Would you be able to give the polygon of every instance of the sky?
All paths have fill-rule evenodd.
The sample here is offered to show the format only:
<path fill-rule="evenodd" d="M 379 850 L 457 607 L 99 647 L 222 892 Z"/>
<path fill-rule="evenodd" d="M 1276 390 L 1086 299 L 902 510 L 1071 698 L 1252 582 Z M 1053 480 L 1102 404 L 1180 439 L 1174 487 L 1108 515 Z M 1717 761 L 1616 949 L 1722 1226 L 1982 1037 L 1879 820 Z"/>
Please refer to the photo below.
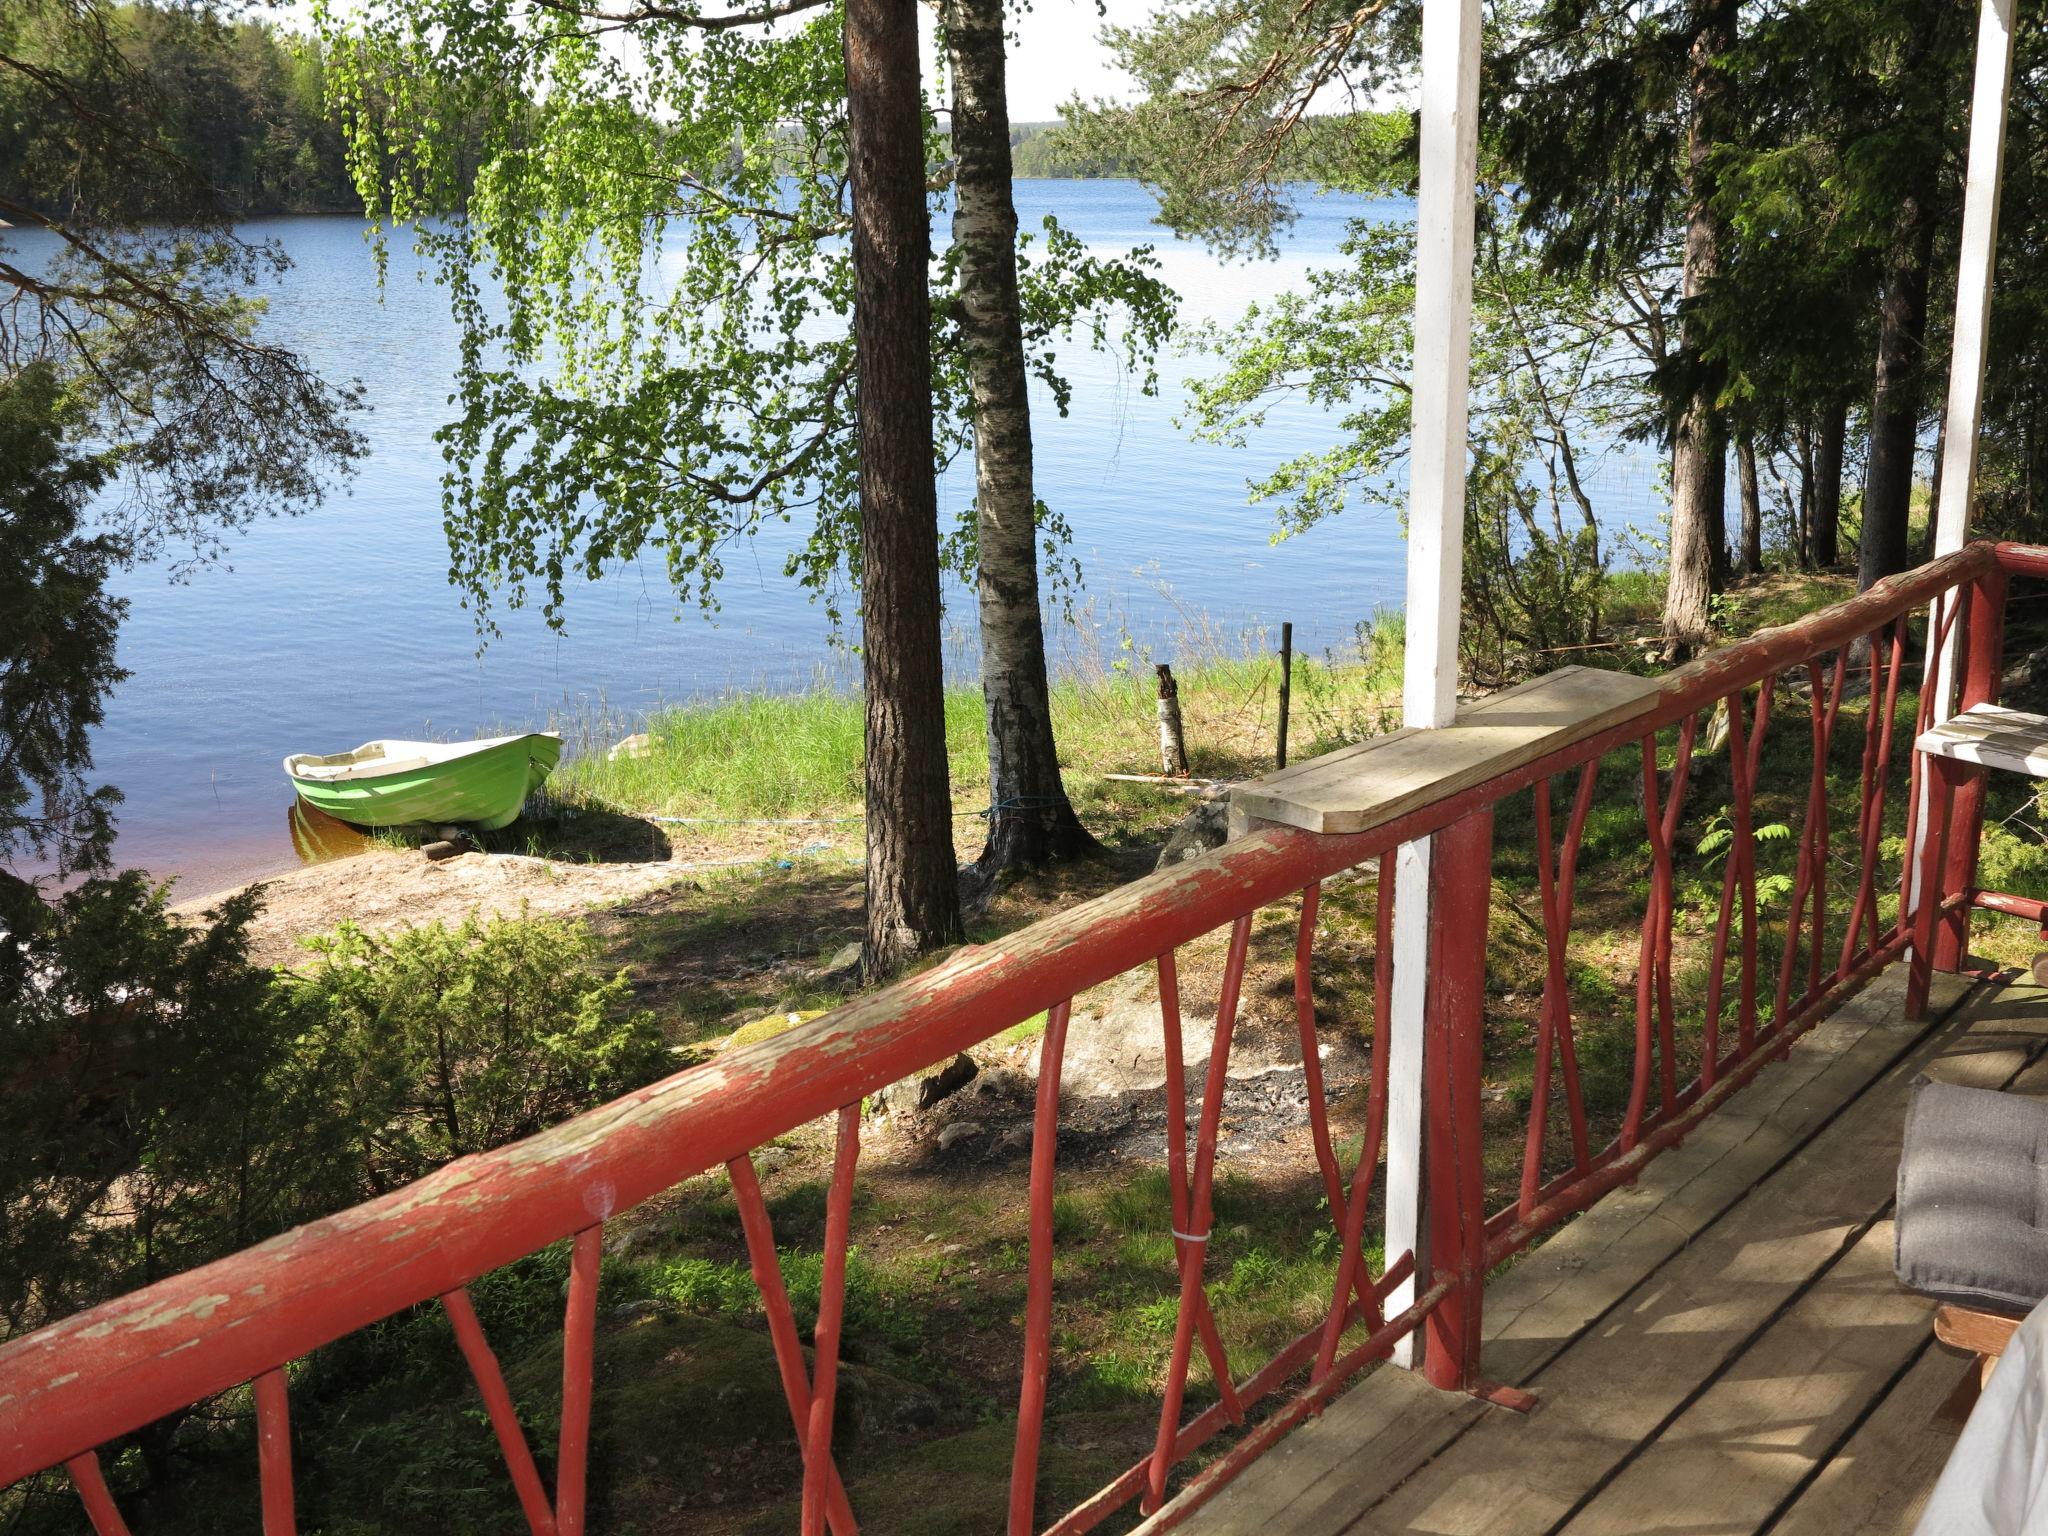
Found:
<path fill-rule="evenodd" d="M 1012 122 L 1046 121 L 1057 117 L 1059 105 L 1078 93 L 1085 99 L 1128 100 L 1134 93 L 1133 81 L 1116 67 L 1097 36 L 1104 24 L 1131 25 L 1159 8 L 1160 0 L 1029 0 L 1030 10 L 1011 7 L 1012 43 L 1009 59 L 1009 103 Z M 273 0 L 276 15 L 302 30 L 311 30 L 313 0 Z M 929 60 L 934 18 L 930 5 L 919 5 L 920 30 Z M 340 0 L 337 9 L 346 15 L 351 9 L 350 0 Z M 705 8 L 714 11 L 727 8 L 713 4 Z"/>
<path fill-rule="evenodd" d="M 1097 37 L 1104 24 L 1131 25 L 1157 9 L 1157 0 L 1105 0 L 1106 16 L 1094 0 L 1033 0 L 1029 11 L 1012 12 L 1013 42 L 1009 58 L 1009 103 L 1012 122 L 1042 121 L 1057 117 L 1059 105 L 1078 92 L 1085 99 L 1128 99 L 1134 89 L 1131 79 L 1116 67 Z"/>

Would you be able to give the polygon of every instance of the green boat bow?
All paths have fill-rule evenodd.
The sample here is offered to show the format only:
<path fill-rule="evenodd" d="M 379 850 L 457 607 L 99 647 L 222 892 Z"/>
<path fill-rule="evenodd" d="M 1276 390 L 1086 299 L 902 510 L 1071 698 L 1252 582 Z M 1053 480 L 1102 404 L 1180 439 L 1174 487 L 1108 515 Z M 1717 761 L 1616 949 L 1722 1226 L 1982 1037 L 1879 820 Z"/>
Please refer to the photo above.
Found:
<path fill-rule="evenodd" d="M 558 734 L 546 732 L 461 743 L 431 743 L 395 740 L 373 741 L 351 752 L 329 755 L 295 754 L 284 759 L 284 770 L 306 802 L 333 817 L 357 826 L 381 827 L 446 823 L 496 831 L 518 819 L 528 795 L 541 785 L 558 762 L 563 744 Z"/>

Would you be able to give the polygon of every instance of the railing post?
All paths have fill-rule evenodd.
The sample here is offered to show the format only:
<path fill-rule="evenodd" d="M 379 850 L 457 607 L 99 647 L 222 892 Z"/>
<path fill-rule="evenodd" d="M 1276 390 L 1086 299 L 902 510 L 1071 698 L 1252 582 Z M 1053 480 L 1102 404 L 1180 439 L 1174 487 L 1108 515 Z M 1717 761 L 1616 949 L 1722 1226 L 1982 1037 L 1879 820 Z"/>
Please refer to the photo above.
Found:
<path fill-rule="evenodd" d="M 1485 1245 L 1480 1081 L 1483 1064 L 1484 991 L 1491 887 L 1493 815 L 1490 808 L 1470 814 L 1435 837 L 1431 863 L 1432 897 L 1425 1064 L 1427 1080 L 1427 1135 L 1426 1194 L 1429 1276 L 1417 1278 L 1422 1288 L 1448 1277 L 1453 1287 L 1427 1319 L 1424 1372 L 1432 1386 L 1465 1391 L 1478 1388 Z"/>
<path fill-rule="evenodd" d="M 1944 856 L 1933 867 L 1938 874 L 1926 896 L 1936 908 L 1931 957 L 1932 968 L 1953 973 L 1967 963 L 1970 911 L 1966 904 L 1944 914 L 1938 910 L 1944 901 L 1967 891 L 1975 882 L 1988 775 L 1982 767 L 1953 762 L 1949 800 L 1949 825 Z M 2002 567 L 1989 572 L 1970 587 L 1960 661 L 1961 687 L 1957 707 L 1961 710 L 1997 700 L 2001 675 L 2007 576 Z"/>
<path fill-rule="evenodd" d="M 1455 719 L 1461 606 L 1473 278 L 1477 199 L 1475 195 L 1483 9 L 1480 0 L 1447 0 L 1422 6 L 1414 343 L 1405 623 L 1404 724 L 1423 729 L 1447 726 Z M 1392 1017 L 1379 1025 L 1391 1062 L 1387 1128 L 1386 1253 L 1414 1251 L 1419 1274 L 1426 1260 L 1427 1226 L 1422 1207 L 1422 977 L 1418 976 L 1427 946 L 1432 839 L 1404 844 L 1397 855 L 1398 881 L 1406 895 L 1396 906 Z M 1390 1314 L 1405 1309 L 1420 1286 L 1411 1279 L 1386 1298 Z M 1413 1343 L 1406 1337 L 1394 1347 L 1395 1364 L 1413 1365 Z"/>

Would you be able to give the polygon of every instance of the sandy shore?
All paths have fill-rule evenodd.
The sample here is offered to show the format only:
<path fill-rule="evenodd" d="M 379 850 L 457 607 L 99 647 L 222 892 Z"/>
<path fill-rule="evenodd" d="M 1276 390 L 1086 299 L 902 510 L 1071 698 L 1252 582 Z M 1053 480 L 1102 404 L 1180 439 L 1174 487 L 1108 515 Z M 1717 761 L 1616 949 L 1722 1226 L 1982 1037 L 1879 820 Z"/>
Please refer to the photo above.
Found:
<path fill-rule="evenodd" d="M 687 876 L 675 862 L 564 862 L 511 854 L 468 853 L 436 863 L 410 851 L 377 850 L 329 862 L 298 867 L 256 882 L 264 891 L 264 908 L 252 926 L 251 958 L 264 965 L 293 965 L 305 958 L 302 937 L 329 931 L 346 919 L 374 932 L 435 922 L 458 922 L 474 910 L 487 915 L 517 915 L 523 906 L 534 915 L 567 916 L 628 900 Z M 178 904 L 175 911 L 197 917 L 218 904 L 228 892 Z"/>

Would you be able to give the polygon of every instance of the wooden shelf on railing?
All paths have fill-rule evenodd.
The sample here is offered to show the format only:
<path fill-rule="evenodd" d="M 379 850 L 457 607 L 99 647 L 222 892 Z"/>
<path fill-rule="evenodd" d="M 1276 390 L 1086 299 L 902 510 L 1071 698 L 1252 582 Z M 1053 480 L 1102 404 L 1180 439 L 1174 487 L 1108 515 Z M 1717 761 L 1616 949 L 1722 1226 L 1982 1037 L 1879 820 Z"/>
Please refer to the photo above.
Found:
<path fill-rule="evenodd" d="M 2048 777 L 2048 717 L 1981 702 L 1924 732 L 1914 744 L 1920 752 L 2036 778 Z"/>
<path fill-rule="evenodd" d="M 1442 799 L 1652 709 L 1660 686 L 1657 679 L 1570 665 L 1459 709 L 1453 725 L 1426 730 L 1404 729 L 1297 764 L 1238 786 L 1232 793 L 1233 821 L 1265 820 L 1325 833 L 1354 833 L 1371 829 L 1433 800 Z"/>

